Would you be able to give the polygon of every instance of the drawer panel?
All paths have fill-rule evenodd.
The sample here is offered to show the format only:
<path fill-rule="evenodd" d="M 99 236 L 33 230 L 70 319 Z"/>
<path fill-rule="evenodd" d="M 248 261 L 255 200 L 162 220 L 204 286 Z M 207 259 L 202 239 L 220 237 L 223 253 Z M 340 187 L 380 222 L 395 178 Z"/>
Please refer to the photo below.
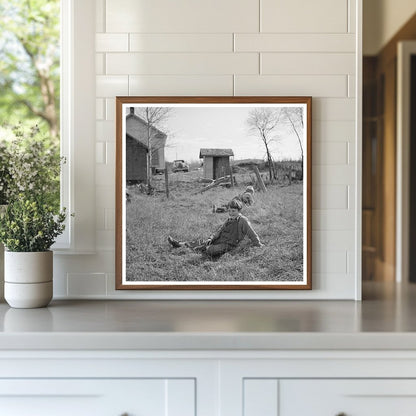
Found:
<path fill-rule="evenodd" d="M 384 416 L 398 415 L 403 416 L 414 416 L 416 407 L 416 380 L 363 380 L 279 380 L 279 405 L 280 409 L 279 416 L 297 416 L 304 414 L 310 416 L 335 416 L 341 414 L 348 416 L 367 416 L 371 415 Z"/>
<path fill-rule="evenodd" d="M 164 416 L 195 416 L 195 402 L 196 384 L 194 379 L 112 379 L 106 380 L 92 379 L 50 380 L 40 379 L 30 379 L 26 380 L 0 380 L 0 414 L 10 416 L 31 416 L 35 415 L 50 416 L 75 416 L 89 416 L 93 415 L 108 416 L 126 416 L 141 415 Z"/>

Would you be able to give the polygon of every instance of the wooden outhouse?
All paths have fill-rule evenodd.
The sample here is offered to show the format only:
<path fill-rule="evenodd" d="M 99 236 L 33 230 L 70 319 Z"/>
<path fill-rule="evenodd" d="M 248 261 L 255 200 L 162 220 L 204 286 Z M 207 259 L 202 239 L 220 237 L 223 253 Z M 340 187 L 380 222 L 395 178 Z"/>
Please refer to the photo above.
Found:
<path fill-rule="evenodd" d="M 232 149 L 215 149 L 201 148 L 199 157 L 203 160 L 203 166 L 204 178 L 217 179 L 230 174 L 231 168 L 230 161 L 230 157 L 234 155 Z"/>
<path fill-rule="evenodd" d="M 134 107 L 131 107 L 129 113 L 126 117 L 126 181 L 133 183 L 144 182 L 147 178 L 147 157 L 149 150 L 147 135 L 147 123 L 134 112 Z M 161 171 L 165 168 L 165 147 L 167 135 L 156 128 L 151 128 L 152 172 Z"/>

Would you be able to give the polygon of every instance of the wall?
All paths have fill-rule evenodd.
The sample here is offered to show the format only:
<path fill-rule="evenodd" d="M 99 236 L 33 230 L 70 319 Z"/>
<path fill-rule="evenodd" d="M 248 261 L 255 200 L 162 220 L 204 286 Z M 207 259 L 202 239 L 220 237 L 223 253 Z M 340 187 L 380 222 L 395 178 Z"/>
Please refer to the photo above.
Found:
<path fill-rule="evenodd" d="M 408 20 L 416 11 L 416 3 L 411 0 L 363 0 L 363 55 L 377 55 L 380 51 L 394 35 Z"/>
<path fill-rule="evenodd" d="M 190 0 L 152 0 L 96 0 L 96 17 L 96 253 L 88 255 L 58 256 L 55 270 L 55 296 L 66 298 L 135 298 L 170 297 L 175 293 L 114 291 L 115 95 L 313 95 L 313 291 L 260 291 L 253 294 L 254 298 L 354 299 L 360 296 L 360 247 L 360 217 L 356 215 L 360 200 L 360 161 L 360 119 L 356 99 L 357 61 L 360 68 L 360 34 L 355 30 L 361 14 L 355 12 L 362 0 L 290 0 L 203 0 L 197 2 Z M 248 297 L 247 293 L 234 292 L 182 293 L 181 297 Z"/>

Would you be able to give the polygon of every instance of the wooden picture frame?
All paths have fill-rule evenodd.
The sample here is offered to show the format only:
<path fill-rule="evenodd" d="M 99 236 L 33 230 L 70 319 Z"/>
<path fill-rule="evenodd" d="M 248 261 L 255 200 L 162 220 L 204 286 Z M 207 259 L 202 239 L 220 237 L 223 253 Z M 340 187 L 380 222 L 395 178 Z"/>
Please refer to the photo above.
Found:
<path fill-rule="evenodd" d="M 139 290 L 291 290 L 312 288 L 311 242 L 312 114 L 312 97 L 136 97 L 116 97 L 116 289 Z"/>

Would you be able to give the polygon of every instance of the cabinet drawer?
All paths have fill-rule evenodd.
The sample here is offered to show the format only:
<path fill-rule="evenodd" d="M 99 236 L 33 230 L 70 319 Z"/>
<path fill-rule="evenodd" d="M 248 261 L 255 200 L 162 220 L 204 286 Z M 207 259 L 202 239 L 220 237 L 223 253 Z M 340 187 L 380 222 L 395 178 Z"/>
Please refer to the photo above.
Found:
<path fill-rule="evenodd" d="M 38 379 L 29 379 L 27 380 L 0 380 L 0 414 L 10 416 L 31 416 L 35 415 L 50 416 L 89 416 L 93 415 L 108 416 L 134 416 L 141 415 L 164 416 L 195 416 L 195 379 L 112 379 L 106 380 L 92 379 L 52 380 Z"/>
<path fill-rule="evenodd" d="M 348 416 L 369 416 L 373 415 L 382 416 L 414 416 L 416 407 L 416 380 L 363 380 L 279 380 L 279 416 L 298 416 L 303 414 L 310 416 L 335 416 L 341 414 Z"/>

